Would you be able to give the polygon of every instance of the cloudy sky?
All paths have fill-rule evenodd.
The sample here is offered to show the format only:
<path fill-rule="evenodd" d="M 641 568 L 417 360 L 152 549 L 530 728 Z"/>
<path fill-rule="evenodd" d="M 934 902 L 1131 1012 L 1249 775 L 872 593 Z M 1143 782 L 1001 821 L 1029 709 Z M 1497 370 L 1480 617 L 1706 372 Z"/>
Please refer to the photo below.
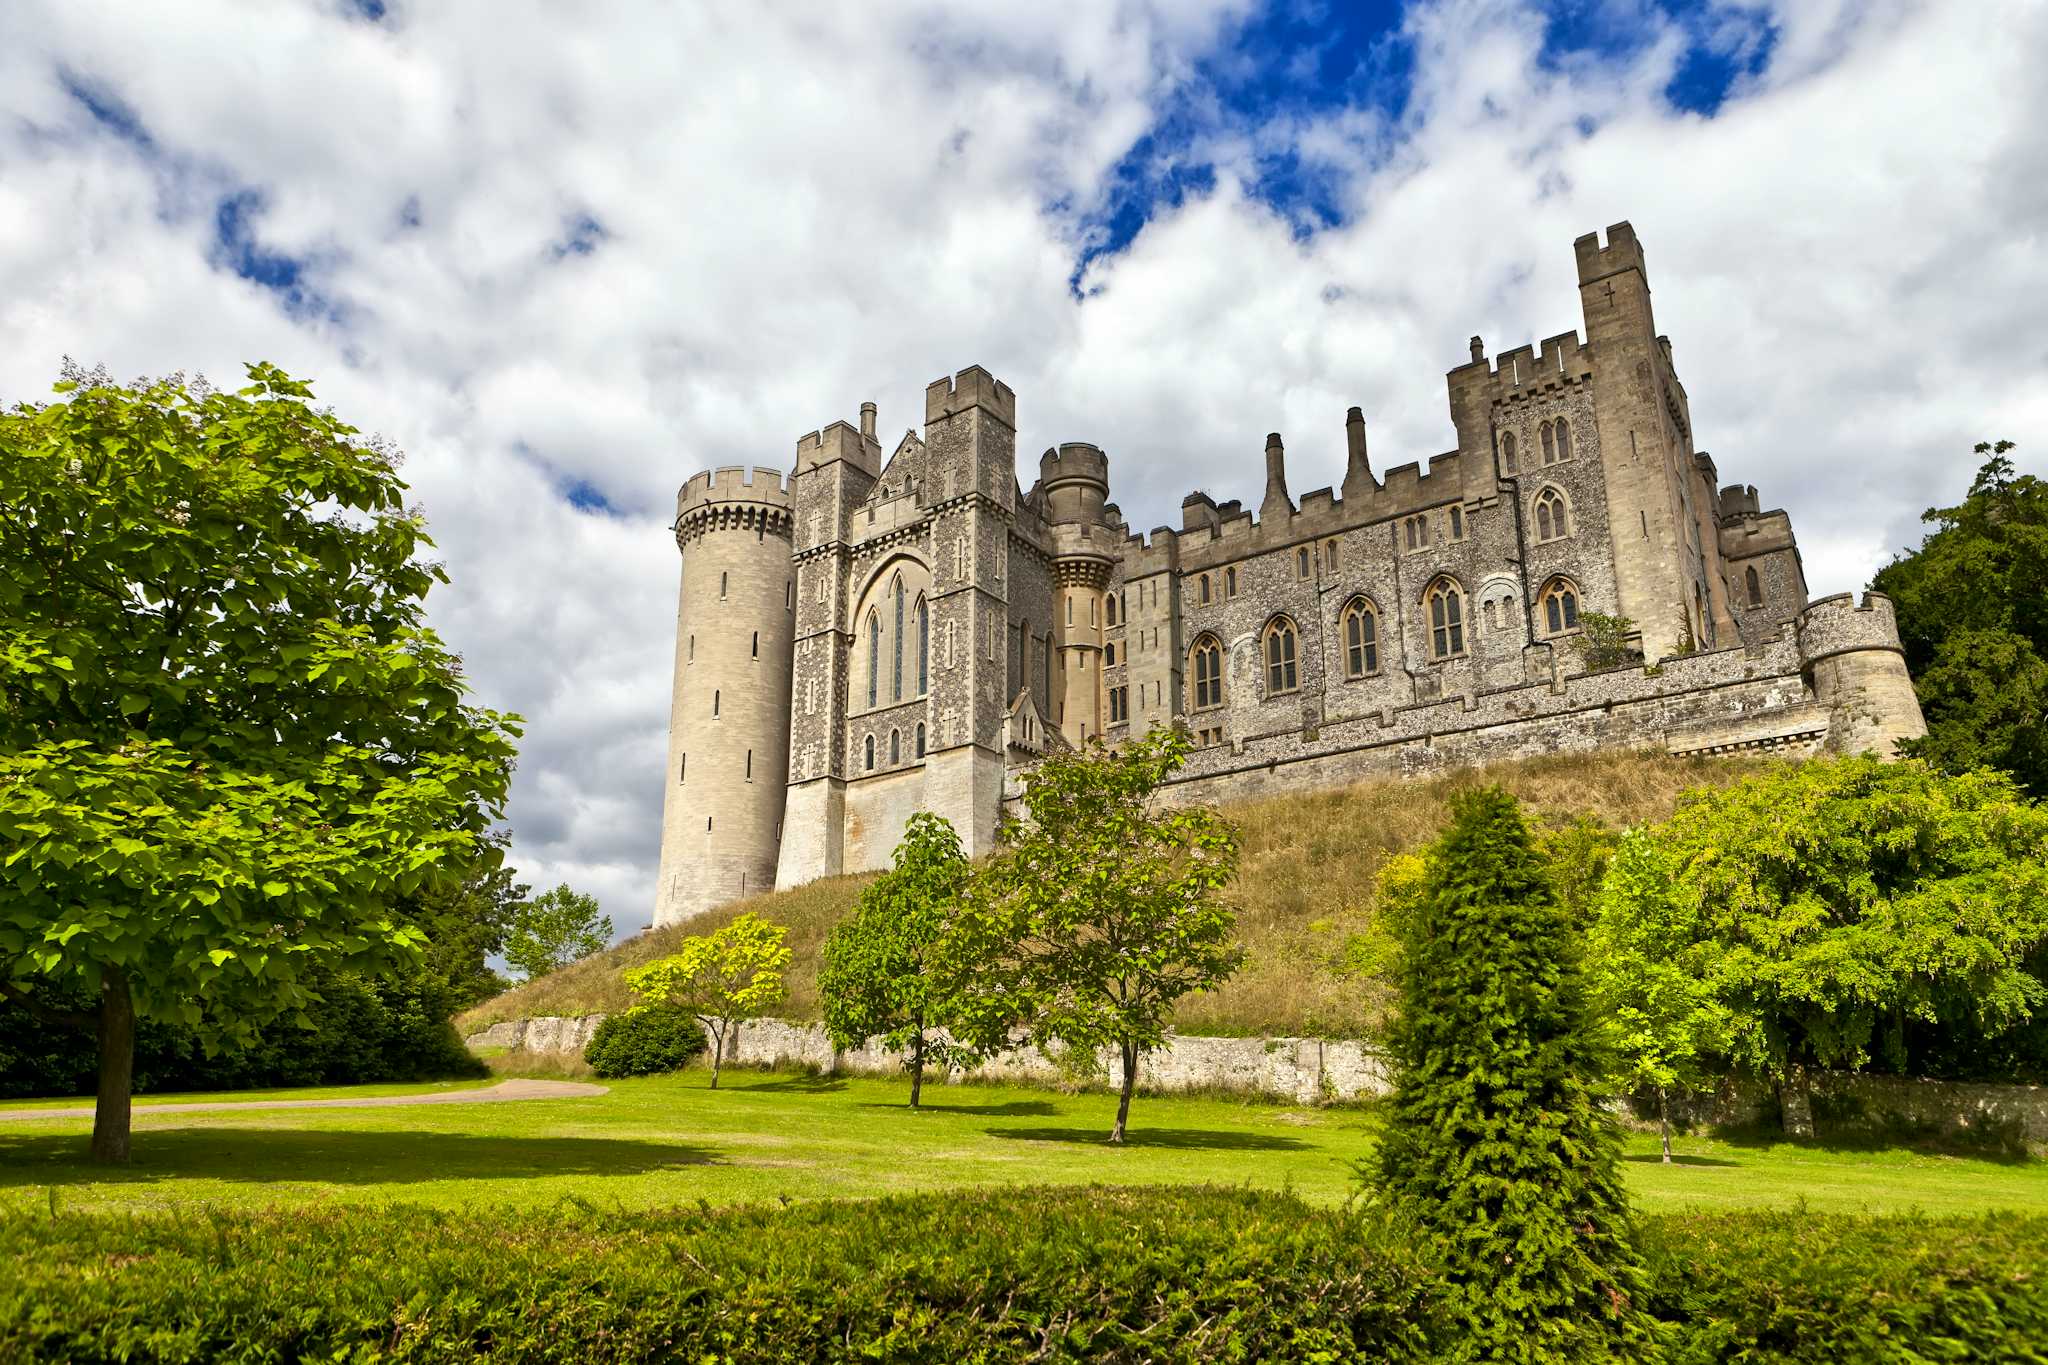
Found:
<path fill-rule="evenodd" d="M 396 440 L 454 578 L 431 610 L 490 705 L 524 713 L 529 727 L 511 817 L 522 875 L 597 892 L 622 933 L 646 924 L 657 845 L 676 556 L 666 529 L 678 483 L 713 463 L 790 464 L 796 437 L 877 399 L 886 443 L 918 420 L 927 381 L 979 362 L 1017 389 L 1025 459 L 1058 440 L 1091 439 L 1110 451 L 1115 496 L 1136 526 L 1170 523 L 1188 487 L 1257 500 L 1264 432 L 1285 432 L 1296 493 L 1342 478 L 1344 408 L 1363 404 L 1380 470 L 1451 446 L 1442 375 L 1481 333 L 1491 353 L 1578 325 L 1571 240 L 1624 217 L 1636 225 L 1703 448 L 1794 516 L 1815 593 L 1855 588 L 1968 480 L 1974 440 L 2010 435 L 2039 472 L 2048 420 L 2048 7 L 2026 0 L 1461 3 L 1343 5 L 1312 0 L 1037 0 L 1016 4 L 513 3 L 509 0 L 183 0 L 176 5 L 10 0 L 0 7 L 0 402 L 43 396 L 66 354 L 126 376 L 183 369 L 226 381 L 259 358 L 311 379 L 347 419 Z"/>

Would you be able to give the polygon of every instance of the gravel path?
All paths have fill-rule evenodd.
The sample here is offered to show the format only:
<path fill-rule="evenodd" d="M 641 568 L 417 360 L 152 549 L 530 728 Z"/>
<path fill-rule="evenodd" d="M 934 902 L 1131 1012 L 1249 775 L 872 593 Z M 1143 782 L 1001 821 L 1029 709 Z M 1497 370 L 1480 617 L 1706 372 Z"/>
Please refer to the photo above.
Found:
<path fill-rule="evenodd" d="M 133 1115 L 138 1119 L 151 1114 L 220 1111 L 274 1110 L 308 1108 L 378 1107 L 590 1097 L 607 1093 L 608 1087 L 588 1083 L 517 1078 L 483 1089 L 399 1096 L 323 1099 L 180 1103 L 133 1106 Z M 0 1111 L 0 1122 L 94 1117 L 93 1107 Z"/>

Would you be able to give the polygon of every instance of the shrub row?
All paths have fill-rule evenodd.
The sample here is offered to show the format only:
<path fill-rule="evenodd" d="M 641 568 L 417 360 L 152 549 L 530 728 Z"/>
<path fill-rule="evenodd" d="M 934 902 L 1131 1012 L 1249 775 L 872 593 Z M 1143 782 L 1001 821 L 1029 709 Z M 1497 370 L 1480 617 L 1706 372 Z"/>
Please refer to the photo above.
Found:
<path fill-rule="evenodd" d="M 254 1214 L 87 1216 L 14 1213 L 0 1223 L 0 1358 L 67 1361 L 492 1360 L 1318 1361 L 1439 1359 L 1444 1351 L 1433 1271 L 1364 1212 L 1315 1210 L 1290 1197 L 1228 1189 L 1084 1189 L 969 1193 L 724 1211 L 678 1209 L 626 1215 L 568 1203 L 544 1214 L 451 1213 L 403 1207 Z M 2048 1241 L 2048 1217 L 1944 1222 L 1771 1214 L 1650 1219 L 1645 1230 L 1657 1313 L 1674 1361 L 2038 1361 L 2048 1334 L 2048 1293 L 2038 1273 Z"/>

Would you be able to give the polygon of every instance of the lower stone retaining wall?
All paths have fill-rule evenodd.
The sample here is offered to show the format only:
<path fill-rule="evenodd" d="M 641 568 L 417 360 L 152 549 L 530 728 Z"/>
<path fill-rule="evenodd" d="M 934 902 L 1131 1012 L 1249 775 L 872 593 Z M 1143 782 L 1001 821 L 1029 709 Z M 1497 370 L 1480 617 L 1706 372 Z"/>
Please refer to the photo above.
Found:
<path fill-rule="evenodd" d="M 2048 1087 L 1950 1082 L 1884 1076 L 1815 1073 L 1809 1090 L 1815 1126 L 1820 1133 L 1933 1134 L 1981 1139 L 2008 1148 L 2048 1151 Z M 1290 1099 L 1302 1103 L 1376 1097 L 1391 1091 L 1390 1073 L 1377 1049 L 1352 1040 L 1177 1036 L 1140 1062 L 1138 1084 L 1156 1090 L 1218 1089 Z M 743 1022 L 728 1041 L 725 1062 L 736 1065 L 801 1065 L 826 1073 L 901 1075 L 901 1057 L 872 1048 L 834 1050 L 821 1025 L 764 1019 Z M 469 1047 L 545 1053 L 580 1053 L 604 1015 L 505 1020 L 467 1038 Z M 1683 1126 L 1749 1126 L 1776 1121 L 1779 1101 L 1771 1086 L 1729 1080 L 1715 1093 L 1672 1104 L 1672 1118 Z M 1052 1084 L 1075 1079 L 1074 1073 L 1030 1048 L 998 1055 L 971 1071 L 950 1073 L 946 1078 Z M 1105 1048 L 1093 1073 L 1119 1085 L 1121 1058 Z M 1638 1102 L 1633 1117 L 1654 1125 L 1655 1108 Z"/>
<path fill-rule="evenodd" d="M 1358 1041 L 1177 1036 L 1139 1062 L 1138 1084 L 1154 1090 L 1221 1089 L 1287 1098 L 1306 1103 L 1383 1095 L 1390 1090 L 1388 1074 L 1376 1049 Z M 724 1062 L 739 1065 L 801 1064 L 829 1074 L 900 1075 L 901 1057 L 872 1048 L 834 1050 L 821 1025 L 762 1019 L 743 1022 L 728 1041 Z M 604 1015 L 575 1018 L 538 1018 L 500 1022 L 468 1038 L 469 1047 L 556 1053 L 579 1053 Z M 1029 1048 L 1001 1054 L 969 1071 L 949 1073 L 947 1080 L 1014 1081 L 1043 1084 L 1073 1079 L 1073 1072 Z M 1122 1078 L 1121 1058 L 1105 1048 L 1093 1073 L 1118 1086 Z"/>

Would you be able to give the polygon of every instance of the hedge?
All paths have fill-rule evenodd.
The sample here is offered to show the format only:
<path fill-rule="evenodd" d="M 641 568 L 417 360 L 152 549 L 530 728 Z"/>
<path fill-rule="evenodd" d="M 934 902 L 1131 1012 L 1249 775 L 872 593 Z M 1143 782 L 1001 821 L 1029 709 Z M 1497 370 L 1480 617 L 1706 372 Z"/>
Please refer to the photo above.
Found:
<path fill-rule="evenodd" d="M 703 1029 L 694 1016 L 680 1009 L 656 1005 L 608 1015 L 597 1026 L 584 1048 L 583 1058 L 598 1078 L 617 1079 L 679 1071 L 708 1047 Z"/>
<path fill-rule="evenodd" d="M 544 1213 L 444 1212 L 402 1206 L 166 1215 L 6 1214 L 0 1226 L 0 1359 L 91 1361 L 471 1360 L 764 1362 L 856 1359 L 916 1361 L 1422 1361 L 1442 1358 L 1431 1268 L 1381 1232 L 1370 1211 L 1314 1209 L 1289 1196 L 1220 1189 L 995 1191 L 717 1211 L 698 1208 L 621 1214 L 571 1202 Z M 1939 1222 L 1766 1214 L 1647 1219 L 1642 1237 L 1653 1277 L 1652 1302 L 1674 1361 L 2037 1361 L 2048 1337 L 2047 1216 Z"/>

